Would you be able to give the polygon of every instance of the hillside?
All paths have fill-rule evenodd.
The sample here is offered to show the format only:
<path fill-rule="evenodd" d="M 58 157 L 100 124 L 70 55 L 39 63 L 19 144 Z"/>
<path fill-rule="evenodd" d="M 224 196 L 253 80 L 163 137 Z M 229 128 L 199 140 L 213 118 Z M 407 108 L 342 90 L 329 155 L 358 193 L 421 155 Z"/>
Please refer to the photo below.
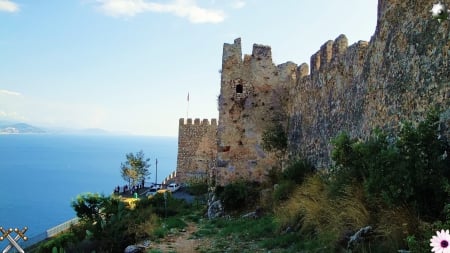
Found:
<path fill-rule="evenodd" d="M 32 134 L 39 133 L 45 133 L 46 131 L 42 129 L 35 126 L 24 123 L 0 123 L 0 134 L 27 134 L 34 133 Z"/>

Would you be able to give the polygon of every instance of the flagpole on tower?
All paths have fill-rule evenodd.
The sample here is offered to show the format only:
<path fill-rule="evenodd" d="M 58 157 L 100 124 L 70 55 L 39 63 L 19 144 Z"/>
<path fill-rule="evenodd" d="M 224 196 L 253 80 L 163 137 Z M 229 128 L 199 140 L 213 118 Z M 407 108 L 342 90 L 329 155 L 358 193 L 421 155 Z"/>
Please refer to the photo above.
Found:
<path fill-rule="evenodd" d="M 189 93 L 188 91 L 187 100 L 187 106 L 186 119 L 190 118 L 189 117 L 188 115 L 190 114 L 188 114 L 189 110 Z"/>

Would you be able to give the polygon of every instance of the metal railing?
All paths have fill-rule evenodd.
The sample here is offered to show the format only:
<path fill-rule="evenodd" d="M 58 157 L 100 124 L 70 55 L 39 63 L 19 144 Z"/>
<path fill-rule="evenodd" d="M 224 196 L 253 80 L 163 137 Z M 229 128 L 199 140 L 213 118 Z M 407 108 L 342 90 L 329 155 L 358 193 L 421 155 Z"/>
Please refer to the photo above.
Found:
<path fill-rule="evenodd" d="M 47 230 L 46 231 L 31 237 L 26 241 L 22 241 L 20 244 L 22 248 L 27 248 L 32 246 L 51 237 L 55 236 L 60 233 L 66 231 L 73 225 L 74 225 L 78 224 L 79 220 L 80 219 L 76 217 L 63 223 L 56 226 Z"/>

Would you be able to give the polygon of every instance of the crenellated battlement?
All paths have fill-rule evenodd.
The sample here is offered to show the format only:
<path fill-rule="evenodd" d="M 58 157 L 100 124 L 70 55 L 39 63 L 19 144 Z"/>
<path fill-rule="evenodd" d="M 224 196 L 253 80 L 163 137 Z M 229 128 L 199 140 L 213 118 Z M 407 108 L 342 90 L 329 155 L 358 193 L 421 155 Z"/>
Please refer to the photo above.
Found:
<path fill-rule="evenodd" d="M 223 47 L 222 66 L 222 71 L 232 68 L 236 66 L 240 66 L 242 63 L 242 55 L 241 40 L 242 39 L 239 38 L 235 39 L 233 44 L 226 43 L 225 42 Z"/>
<path fill-rule="evenodd" d="M 177 164 L 176 174 L 169 180 L 172 181 L 186 183 L 193 177 L 205 177 L 216 156 L 217 136 L 217 121 L 214 117 L 212 120 L 196 118 L 195 119 L 189 118 L 185 119 L 180 117 L 179 122 L 178 147 Z"/>
<path fill-rule="evenodd" d="M 286 73 L 291 77 L 299 79 L 325 71 L 335 67 L 340 64 L 353 65 L 363 65 L 364 56 L 367 52 L 368 42 L 364 41 L 359 41 L 349 46 L 347 37 L 342 34 L 333 40 L 329 40 L 324 43 L 317 52 L 310 57 L 310 64 L 304 63 L 298 66 L 292 62 L 287 62 L 277 66 L 278 74 L 285 81 Z M 233 44 L 225 43 L 223 49 L 224 54 L 222 60 L 223 70 L 232 72 L 241 69 L 241 66 L 253 66 L 251 62 L 258 61 L 262 61 L 264 65 L 259 68 L 267 68 L 267 63 L 272 64 L 272 54 L 270 46 L 258 44 L 254 44 L 251 55 L 245 54 L 242 59 L 241 38 L 236 38 Z M 298 69 L 291 75 L 293 65 Z M 254 71 L 258 71 L 256 68 Z"/>
<path fill-rule="evenodd" d="M 342 55 L 346 52 L 348 45 L 348 41 L 347 37 L 343 34 L 341 34 L 334 40 L 333 45 L 333 52 L 332 52 L 334 56 L 338 56 Z"/>
<path fill-rule="evenodd" d="M 334 41 L 330 40 L 324 43 L 316 53 L 312 55 L 310 59 L 311 71 L 310 73 L 313 74 L 320 72 L 322 70 L 326 70 L 333 67 L 337 64 L 352 59 L 357 60 L 351 64 L 362 65 L 362 61 L 361 57 L 355 58 L 351 56 L 355 56 L 353 55 L 363 56 L 367 51 L 368 42 L 364 41 L 359 41 L 355 43 L 348 47 L 348 40 L 345 35 L 341 34 Z"/>
<path fill-rule="evenodd" d="M 252 57 L 258 60 L 263 60 L 272 61 L 272 58 L 271 47 L 269 46 L 257 44 L 254 44 L 253 46 Z"/>
<path fill-rule="evenodd" d="M 217 126 L 217 119 L 213 118 L 212 117 L 211 122 L 207 119 L 200 120 L 200 118 L 195 118 L 194 120 L 191 118 L 187 118 L 185 122 L 185 118 L 180 118 L 179 121 L 179 126 L 189 125 L 200 126 L 209 126 L 209 125 L 213 126 Z"/>

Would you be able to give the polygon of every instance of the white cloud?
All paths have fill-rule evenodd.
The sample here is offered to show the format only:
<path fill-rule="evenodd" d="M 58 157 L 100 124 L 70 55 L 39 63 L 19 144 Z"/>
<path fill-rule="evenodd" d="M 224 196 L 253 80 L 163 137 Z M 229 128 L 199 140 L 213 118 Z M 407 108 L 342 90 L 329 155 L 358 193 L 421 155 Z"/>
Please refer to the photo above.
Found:
<path fill-rule="evenodd" d="M 12 12 L 16 12 L 19 11 L 19 5 L 9 0 L 0 0 L 0 11 Z"/>
<path fill-rule="evenodd" d="M 1 90 L 0 88 L 0 95 L 4 95 L 17 96 L 21 96 L 21 93 L 13 91 L 5 90 Z"/>
<path fill-rule="evenodd" d="M 244 7 L 245 7 L 246 3 L 247 2 L 240 0 L 238 0 L 232 3 L 232 7 L 236 9 L 240 9 Z"/>
<path fill-rule="evenodd" d="M 198 6 L 195 0 L 177 0 L 171 3 L 163 4 L 142 0 L 95 0 L 99 4 L 99 8 L 106 14 L 117 17 L 122 16 L 134 16 L 140 13 L 147 12 L 169 13 L 181 17 L 186 18 L 193 23 L 221 23 L 225 18 L 224 12 L 220 10 L 206 9 Z"/>

